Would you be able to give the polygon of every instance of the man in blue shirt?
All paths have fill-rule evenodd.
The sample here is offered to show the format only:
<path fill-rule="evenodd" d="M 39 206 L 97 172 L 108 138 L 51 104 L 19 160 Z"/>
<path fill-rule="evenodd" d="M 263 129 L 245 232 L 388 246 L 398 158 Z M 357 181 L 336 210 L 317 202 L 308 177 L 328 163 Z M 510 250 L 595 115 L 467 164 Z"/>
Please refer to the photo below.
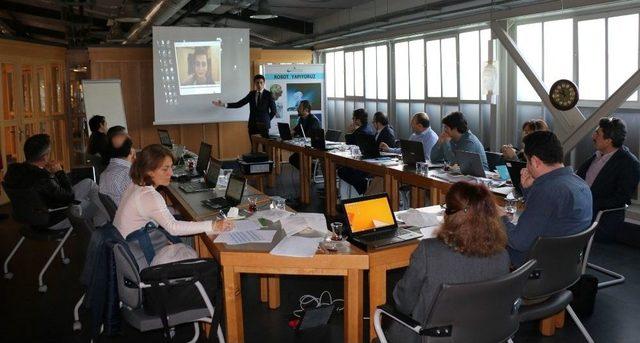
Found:
<path fill-rule="evenodd" d="M 411 127 L 413 132 L 410 136 L 408 140 L 421 142 L 423 147 L 425 160 L 430 160 L 432 147 L 436 144 L 438 137 L 436 133 L 431 129 L 428 115 L 423 112 L 417 112 L 413 117 L 411 121 Z M 386 152 L 401 153 L 401 148 L 393 148 L 381 141 L 380 146 L 381 150 Z"/>
<path fill-rule="evenodd" d="M 502 217 L 507 229 L 508 241 L 508 250 L 513 266 L 519 266 L 524 262 L 528 252 L 538 237 L 543 236 L 555 237 L 572 235 L 585 230 L 590 226 L 592 218 L 592 195 L 588 185 L 579 177 L 573 173 L 571 167 L 565 167 L 563 163 L 564 153 L 560 142 L 554 133 L 549 131 L 536 131 L 524 137 L 523 141 L 527 167 L 521 170 L 521 182 L 525 199 L 526 207 L 515 225 L 509 221 L 508 217 Z"/>
<path fill-rule="evenodd" d="M 443 118 L 442 122 L 443 126 L 443 130 L 441 133 L 437 142 L 431 150 L 431 160 L 437 162 L 446 161 L 450 163 L 457 163 L 457 159 L 455 155 L 455 151 L 465 151 L 479 154 L 484 169 L 488 170 L 488 164 L 484 148 L 482 144 L 479 140 L 468 128 L 467 122 L 464 116 L 461 112 L 452 112 Z"/>

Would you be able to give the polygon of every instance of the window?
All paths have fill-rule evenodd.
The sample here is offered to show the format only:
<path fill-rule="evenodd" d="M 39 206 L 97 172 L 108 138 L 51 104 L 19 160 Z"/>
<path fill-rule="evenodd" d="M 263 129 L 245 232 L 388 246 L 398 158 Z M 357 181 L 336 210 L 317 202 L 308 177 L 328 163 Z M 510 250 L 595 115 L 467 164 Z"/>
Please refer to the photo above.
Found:
<path fill-rule="evenodd" d="M 532 24 L 519 25 L 517 28 L 517 35 L 518 47 L 525 60 L 536 75 L 542 76 L 542 23 L 534 23 Z M 540 101 L 539 97 L 531 85 L 522 72 L 518 68 L 517 79 L 517 99 L 520 101 Z"/>
<path fill-rule="evenodd" d="M 354 69 L 353 56 L 353 52 L 347 52 L 344 54 L 345 58 L 345 82 L 346 86 L 345 91 L 346 96 L 354 96 Z"/>
<path fill-rule="evenodd" d="M 332 52 L 325 55 L 325 66 L 326 76 L 325 80 L 326 84 L 326 89 L 327 97 L 335 97 L 335 85 L 334 78 L 335 80 L 334 59 L 334 53 Z"/>
<path fill-rule="evenodd" d="M 460 100 L 479 100 L 480 88 L 480 66 L 479 62 L 480 58 L 480 50 L 479 31 L 473 31 L 469 32 L 466 32 L 459 35 L 460 53 Z"/>
<path fill-rule="evenodd" d="M 394 48 L 395 62 L 395 95 L 396 99 L 409 99 L 409 81 L 408 46 L 408 42 L 396 43 Z"/>
<path fill-rule="evenodd" d="M 364 69 L 363 62 L 363 51 L 354 51 L 354 83 L 355 81 L 354 92 L 355 96 L 364 96 L 364 89 L 363 78 L 364 74 L 363 67 Z"/>
<path fill-rule="evenodd" d="M 544 24 L 544 82 L 547 87 L 549 87 L 558 80 L 563 79 L 573 80 L 573 19 L 561 20 L 546 22 Z"/>
<path fill-rule="evenodd" d="M 388 88 L 387 75 L 388 68 L 387 67 L 387 45 L 381 45 L 376 47 L 377 59 L 377 93 L 378 99 L 387 99 Z"/>
<path fill-rule="evenodd" d="M 345 74 L 344 55 L 344 51 L 339 51 L 335 53 L 335 97 L 343 98 L 345 93 Z"/>
<path fill-rule="evenodd" d="M 606 58 L 605 35 L 605 19 L 596 19 L 578 22 L 578 46 L 579 56 L 578 60 L 579 74 L 578 86 L 579 85 L 580 98 L 587 100 L 604 100 L 605 96 L 606 78 L 605 62 Z"/>
<path fill-rule="evenodd" d="M 369 47 L 364 50 L 365 66 L 365 97 L 371 99 L 375 99 L 377 96 L 377 82 L 376 69 L 377 71 L 376 62 L 376 47 Z"/>
<path fill-rule="evenodd" d="M 441 48 L 442 80 L 442 93 L 443 97 L 457 97 L 457 63 L 456 38 L 449 38 L 441 40 Z"/>
<path fill-rule="evenodd" d="M 425 90 L 424 89 L 424 77 L 425 72 L 424 68 L 424 42 L 421 38 L 420 40 L 414 40 L 409 42 L 409 51 L 410 85 L 410 99 L 424 99 Z"/>
<path fill-rule="evenodd" d="M 426 45 L 427 61 L 427 83 L 428 97 L 441 97 L 441 81 L 440 40 L 434 40 L 432 41 L 427 41 Z"/>
<path fill-rule="evenodd" d="M 613 17 L 608 18 L 608 26 L 607 31 L 608 45 L 607 49 L 608 57 L 608 95 L 610 95 L 618 89 L 632 74 L 638 70 L 638 37 L 639 33 L 638 20 L 638 14 Z M 637 100 L 637 92 L 635 92 L 629 98 L 629 100 Z"/>

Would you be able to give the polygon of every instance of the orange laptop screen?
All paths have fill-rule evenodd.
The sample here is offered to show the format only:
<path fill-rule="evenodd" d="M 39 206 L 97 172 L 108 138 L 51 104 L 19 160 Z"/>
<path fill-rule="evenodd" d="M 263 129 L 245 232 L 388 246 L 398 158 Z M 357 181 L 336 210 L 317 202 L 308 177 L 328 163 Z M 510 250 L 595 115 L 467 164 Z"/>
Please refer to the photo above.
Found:
<path fill-rule="evenodd" d="M 372 199 L 349 203 L 344 204 L 344 206 L 347 217 L 352 233 L 355 233 L 372 230 L 378 228 L 387 227 L 395 224 L 394 217 L 386 197 L 381 197 Z"/>

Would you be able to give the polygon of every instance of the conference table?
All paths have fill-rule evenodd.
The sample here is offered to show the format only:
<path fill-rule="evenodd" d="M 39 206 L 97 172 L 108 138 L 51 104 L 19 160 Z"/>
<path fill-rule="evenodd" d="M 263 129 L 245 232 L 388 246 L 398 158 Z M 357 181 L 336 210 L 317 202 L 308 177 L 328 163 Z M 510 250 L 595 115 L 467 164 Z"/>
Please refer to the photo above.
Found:
<path fill-rule="evenodd" d="M 215 237 L 202 234 L 196 236 L 196 249 L 201 257 L 213 257 L 221 264 L 222 272 L 226 326 L 226 341 L 233 342 L 244 342 L 244 325 L 242 307 L 241 274 L 256 274 L 261 276 L 260 285 L 260 299 L 269 303 L 270 308 L 279 307 L 279 275 L 340 276 L 344 277 L 344 342 L 363 342 L 363 271 L 369 268 L 369 257 L 366 252 L 353 246 L 340 252 L 331 253 L 320 250 L 311 258 L 290 257 L 271 255 L 270 251 L 285 234 L 279 231 L 271 244 L 245 244 L 234 246 L 214 242 Z M 202 200 L 223 195 L 222 191 L 191 193 L 185 193 L 179 189 L 179 184 L 172 183 L 163 190 L 174 206 L 188 220 L 206 220 L 215 218 L 218 211 L 211 210 L 201 204 Z M 258 208 L 270 203 L 270 198 L 251 187 L 247 187 L 243 199 L 251 195 L 259 197 Z M 239 208 L 247 208 L 242 203 Z"/>

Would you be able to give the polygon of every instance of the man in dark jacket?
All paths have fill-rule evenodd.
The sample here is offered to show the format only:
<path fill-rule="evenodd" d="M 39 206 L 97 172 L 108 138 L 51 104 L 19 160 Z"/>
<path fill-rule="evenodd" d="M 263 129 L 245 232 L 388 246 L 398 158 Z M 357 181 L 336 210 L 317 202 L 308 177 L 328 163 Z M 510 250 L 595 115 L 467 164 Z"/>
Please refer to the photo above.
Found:
<path fill-rule="evenodd" d="M 97 155 L 99 154 L 102 158 L 106 158 L 106 152 L 109 144 L 106 133 L 107 131 L 107 125 L 105 117 L 100 115 L 94 115 L 89 121 L 89 126 L 91 133 L 88 144 L 87 149 L 87 154 Z"/>
<path fill-rule="evenodd" d="M 601 118 L 598 127 L 592 136 L 596 153 L 583 163 L 577 171 L 577 175 L 584 179 L 589 186 L 593 195 L 593 214 L 594 220 L 599 211 L 623 207 L 631 202 L 631 198 L 638 187 L 638 183 L 640 179 L 640 161 L 623 144 L 626 138 L 626 126 L 623 120 L 615 117 Z M 595 239 L 602 241 L 611 241 L 615 239 L 618 231 L 624 221 L 624 211 L 615 211 L 609 213 L 605 213 L 601 218 L 597 229 Z"/>
<path fill-rule="evenodd" d="M 268 90 L 264 89 L 265 81 L 264 75 L 254 75 L 254 90 L 250 91 L 244 98 L 237 102 L 224 104 L 221 100 L 212 101 L 214 106 L 222 106 L 228 108 L 239 108 L 249 104 L 250 106 L 250 110 L 248 122 L 248 130 L 249 136 L 256 134 L 262 134 L 261 130 L 264 128 L 269 129 L 271 120 L 277 113 L 276 105 L 271 93 Z"/>
<path fill-rule="evenodd" d="M 93 218 L 94 224 L 101 225 L 105 223 L 108 217 L 100 202 L 98 186 L 90 179 L 83 180 L 74 186 L 63 169 L 60 162 L 50 160 L 51 141 L 48 134 L 37 134 L 28 138 L 24 145 L 24 154 L 27 162 L 10 164 L 4 180 L 7 187 L 14 189 L 33 189 L 41 198 L 48 208 L 58 208 L 68 206 L 75 200 L 80 200 L 84 218 Z M 59 229 L 67 227 L 66 214 L 62 211 L 56 211 L 50 217 L 48 226 L 52 229 Z"/>
<path fill-rule="evenodd" d="M 382 112 L 375 112 L 373 120 L 373 127 L 375 128 L 376 132 L 375 136 L 376 140 L 376 146 L 380 147 L 381 143 L 385 143 L 388 147 L 392 148 L 396 148 L 396 139 L 395 132 L 393 128 L 389 123 L 388 117 Z"/>
<path fill-rule="evenodd" d="M 320 122 L 316 116 L 311 113 L 311 103 L 307 100 L 302 100 L 299 104 L 297 109 L 299 117 L 298 123 L 292 130 L 292 134 L 296 136 L 301 136 L 308 137 L 312 131 L 321 128 Z M 290 164 L 299 170 L 299 153 L 293 153 L 289 159 Z"/>
<path fill-rule="evenodd" d="M 341 199 L 347 199 L 349 186 L 353 186 L 356 191 L 360 194 L 365 194 L 367 187 L 367 178 L 369 174 L 360 170 L 347 167 L 342 167 L 337 170 L 337 173 L 341 181 L 340 186 Z M 374 136 L 376 132 L 372 125 L 368 123 L 368 113 L 363 108 L 357 109 L 353 112 L 352 123 L 347 129 L 348 134 L 345 137 L 346 143 L 350 145 L 356 145 L 356 135 L 369 135 Z"/>
<path fill-rule="evenodd" d="M 376 131 L 368 122 L 368 114 L 365 109 L 356 109 L 353 113 L 352 122 L 346 130 L 347 134 L 345 137 L 346 144 L 352 145 L 356 145 L 356 135 L 360 134 L 371 135 L 375 135 Z"/>

